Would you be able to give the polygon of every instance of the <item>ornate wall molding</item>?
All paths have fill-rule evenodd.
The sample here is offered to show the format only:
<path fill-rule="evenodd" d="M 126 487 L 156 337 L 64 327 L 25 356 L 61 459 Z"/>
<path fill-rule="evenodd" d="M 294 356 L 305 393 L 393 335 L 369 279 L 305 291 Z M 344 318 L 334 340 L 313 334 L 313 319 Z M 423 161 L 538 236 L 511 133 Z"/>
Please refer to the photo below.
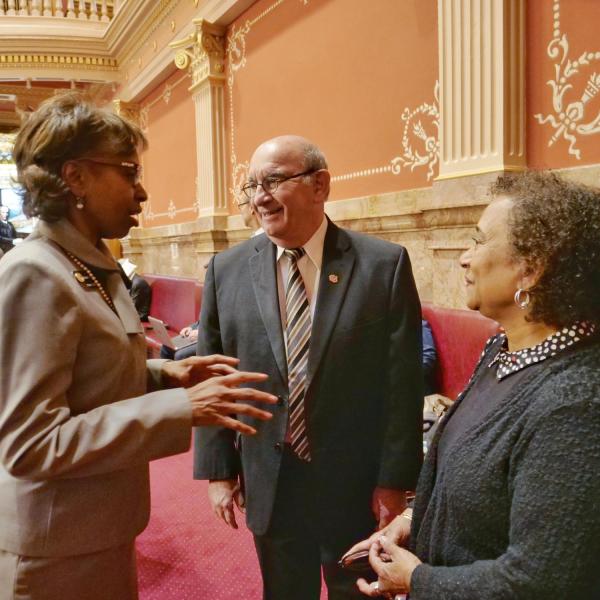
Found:
<path fill-rule="evenodd" d="M 521 169 L 526 166 L 524 93 L 525 77 L 524 65 L 525 27 L 524 0 L 438 0 L 440 96 L 441 116 L 439 178 L 455 177 L 465 172 L 482 172 Z"/>
<path fill-rule="evenodd" d="M 371 166 L 348 173 L 332 173 L 332 182 L 338 182 L 384 174 L 400 175 L 403 169 L 427 168 L 427 181 L 431 180 L 434 176 L 439 156 L 439 100 L 438 93 L 439 85 L 436 80 L 432 102 L 424 102 L 416 108 L 404 107 L 400 118 L 404 123 L 402 135 L 402 149 L 399 155 L 390 159 L 389 163 L 383 165 Z M 233 101 L 233 90 L 237 73 L 247 65 L 246 39 L 251 33 L 254 26 L 260 21 L 269 16 L 287 0 L 276 0 L 255 17 L 232 27 L 227 38 L 227 52 L 228 74 L 227 80 L 228 92 L 228 112 L 230 135 L 230 166 L 231 170 L 229 192 L 237 202 L 242 201 L 240 189 L 248 174 L 249 161 L 239 162 L 236 151 L 235 128 L 235 119 Z M 305 6 L 309 5 L 309 0 L 297 0 Z"/>
<path fill-rule="evenodd" d="M 406 106 L 401 115 L 401 119 L 404 123 L 402 139 L 402 154 L 391 159 L 389 164 L 333 176 L 331 182 L 346 181 L 352 179 L 386 173 L 397 175 L 401 174 L 403 168 L 408 168 L 412 171 L 418 168 L 427 167 L 427 181 L 432 180 L 439 158 L 439 93 L 439 82 L 436 81 L 434 92 L 434 100 L 430 103 L 424 102 L 413 110 Z"/>
<path fill-rule="evenodd" d="M 326 203 L 326 212 L 340 226 L 402 244 L 409 250 L 421 298 L 448 306 L 463 306 L 460 268 L 456 259 L 467 245 L 482 208 L 478 206 L 435 208 L 431 187 Z M 133 229 L 124 248 L 124 255 L 132 257 L 144 272 L 184 275 L 203 280 L 205 272 L 204 266 L 213 254 L 231 247 L 249 238 L 251 231 L 244 227 L 239 215 L 213 218 L 201 217 L 196 221 L 142 229 Z M 448 271 L 452 272 L 453 278 L 445 277 Z"/>
<path fill-rule="evenodd" d="M 533 115 L 540 125 L 550 124 L 554 131 L 548 142 L 549 148 L 561 139 L 568 142 L 568 153 L 580 160 L 582 152 L 576 147 L 578 135 L 588 136 L 600 133 L 600 111 L 589 116 L 590 102 L 600 93 L 600 74 L 594 71 L 590 73 L 586 81 L 576 77 L 592 70 L 594 62 L 600 61 L 600 51 L 583 51 L 580 56 L 572 58 L 570 54 L 569 40 L 566 33 L 561 32 L 560 11 L 560 0 L 555 0 L 553 6 L 553 36 L 547 47 L 547 56 L 554 61 L 555 78 L 546 82 L 552 91 L 553 114 L 544 115 L 540 113 Z"/>

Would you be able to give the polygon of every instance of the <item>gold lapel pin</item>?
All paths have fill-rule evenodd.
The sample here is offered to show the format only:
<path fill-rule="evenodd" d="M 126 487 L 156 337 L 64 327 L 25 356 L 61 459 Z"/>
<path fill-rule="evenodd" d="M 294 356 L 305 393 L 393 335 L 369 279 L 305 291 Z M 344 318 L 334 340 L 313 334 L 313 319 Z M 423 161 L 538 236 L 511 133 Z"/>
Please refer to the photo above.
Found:
<path fill-rule="evenodd" d="M 73 275 L 77 281 L 81 284 L 85 284 L 86 283 L 86 279 L 84 275 L 79 271 L 75 271 L 74 270 Z"/>
<path fill-rule="evenodd" d="M 339 278 L 337 274 L 333 273 L 330 273 L 328 277 L 329 282 L 333 284 L 337 284 L 339 282 Z"/>

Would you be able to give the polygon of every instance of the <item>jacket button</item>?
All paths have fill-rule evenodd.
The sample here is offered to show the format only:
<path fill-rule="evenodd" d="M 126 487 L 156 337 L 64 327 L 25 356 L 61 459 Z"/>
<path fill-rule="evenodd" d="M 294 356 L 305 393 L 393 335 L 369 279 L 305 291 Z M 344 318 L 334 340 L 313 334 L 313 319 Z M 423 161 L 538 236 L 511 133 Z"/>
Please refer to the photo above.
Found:
<path fill-rule="evenodd" d="M 279 407 L 284 406 L 285 402 L 285 398 L 283 396 L 279 395 L 278 397 L 277 404 Z"/>
<path fill-rule="evenodd" d="M 274 449 L 279 452 L 282 452 L 283 446 L 284 445 L 280 442 L 276 442 L 274 445 Z"/>

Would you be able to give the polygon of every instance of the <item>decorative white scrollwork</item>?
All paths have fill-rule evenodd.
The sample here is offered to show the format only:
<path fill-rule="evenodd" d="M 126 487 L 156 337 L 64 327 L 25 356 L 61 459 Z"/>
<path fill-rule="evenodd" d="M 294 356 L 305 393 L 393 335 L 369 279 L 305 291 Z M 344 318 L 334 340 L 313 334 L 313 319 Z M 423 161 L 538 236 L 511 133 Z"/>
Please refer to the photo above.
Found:
<path fill-rule="evenodd" d="M 228 84 L 230 91 L 233 86 L 235 73 L 240 69 L 246 65 L 246 42 L 245 38 L 251 28 L 251 23 L 247 19 L 243 26 L 237 29 L 233 27 L 230 35 L 227 41 L 227 53 L 229 69 Z"/>
<path fill-rule="evenodd" d="M 578 75 L 594 61 L 600 61 L 600 52 L 591 52 L 585 51 L 577 58 L 572 61 L 569 57 L 569 44 L 567 36 L 560 31 L 560 0 L 555 0 L 554 7 L 554 26 L 553 37 L 548 45 L 547 52 L 548 56 L 554 60 L 555 78 L 546 82 L 552 89 L 552 94 L 554 114 L 543 115 L 539 113 L 534 115 L 539 124 L 549 123 L 553 128 L 554 132 L 548 143 L 549 148 L 562 138 L 569 143 L 568 153 L 581 160 L 581 152 L 576 146 L 578 134 L 587 136 L 600 133 L 600 110 L 595 117 L 588 118 L 586 113 L 590 105 L 590 101 L 597 96 L 600 91 L 600 74 L 593 72 L 588 78 L 584 88 L 580 95 L 569 101 L 567 97 L 568 93 L 576 93 L 574 78 Z"/>
<path fill-rule="evenodd" d="M 245 202 L 247 199 L 241 189 L 242 186 L 246 181 L 248 177 L 249 166 L 249 162 L 237 163 L 237 158 L 233 152 L 231 156 L 232 172 L 232 186 L 229 191 L 235 199 L 236 203 Z"/>
<path fill-rule="evenodd" d="M 392 159 L 391 163 L 392 173 L 399 175 L 403 167 L 409 167 L 412 172 L 418 167 L 428 166 L 427 179 L 430 180 L 434 174 L 434 169 L 438 162 L 439 158 L 439 82 L 436 81 L 434 92 L 435 101 L 431 104 L 427 103 L 422 104 L 412 111 L 408 108 L 404 109 L 401 118 L 405 123 L 402 140 L 403 154 Z M 428 121 L 428 130 L 423 124 L 423 120 L 426 116 Z M 434 133 L 429 129 L 432 125 L 435 129 Z M 419 147 L 414 147 L 415 141 Z"/>

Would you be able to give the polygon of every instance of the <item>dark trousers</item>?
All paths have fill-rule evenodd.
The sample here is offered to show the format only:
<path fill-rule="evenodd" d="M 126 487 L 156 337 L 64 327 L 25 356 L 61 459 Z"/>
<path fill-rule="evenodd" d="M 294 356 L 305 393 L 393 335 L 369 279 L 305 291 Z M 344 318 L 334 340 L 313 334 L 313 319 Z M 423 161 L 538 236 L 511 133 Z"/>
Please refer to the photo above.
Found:
<path fill-rule="evenodd" d="M 345 571 L 337 565 L 340 558 L 352 544 L 371 535 L 375 526 L 374 520 L 368 517 L 361 522 L 348 522 L 346 530 L 333 535 L 324 532 L 324 528 L 319 525 L 322 520 L 322 507 L 329 499 L 321 497 L 312 480 L 311 465 L 300 461 L 286 446 L 282 462 L 272 519 L 266 534 L 254 538 L 263 580 L 263 600 L 319 600 L 321 584 L 321 567 L 328 590 L 328 600 L 359 600 L 365 598 L 356 587 L 357 574 Z M 333 507 L 343 512 L 344 506 Z"/>

